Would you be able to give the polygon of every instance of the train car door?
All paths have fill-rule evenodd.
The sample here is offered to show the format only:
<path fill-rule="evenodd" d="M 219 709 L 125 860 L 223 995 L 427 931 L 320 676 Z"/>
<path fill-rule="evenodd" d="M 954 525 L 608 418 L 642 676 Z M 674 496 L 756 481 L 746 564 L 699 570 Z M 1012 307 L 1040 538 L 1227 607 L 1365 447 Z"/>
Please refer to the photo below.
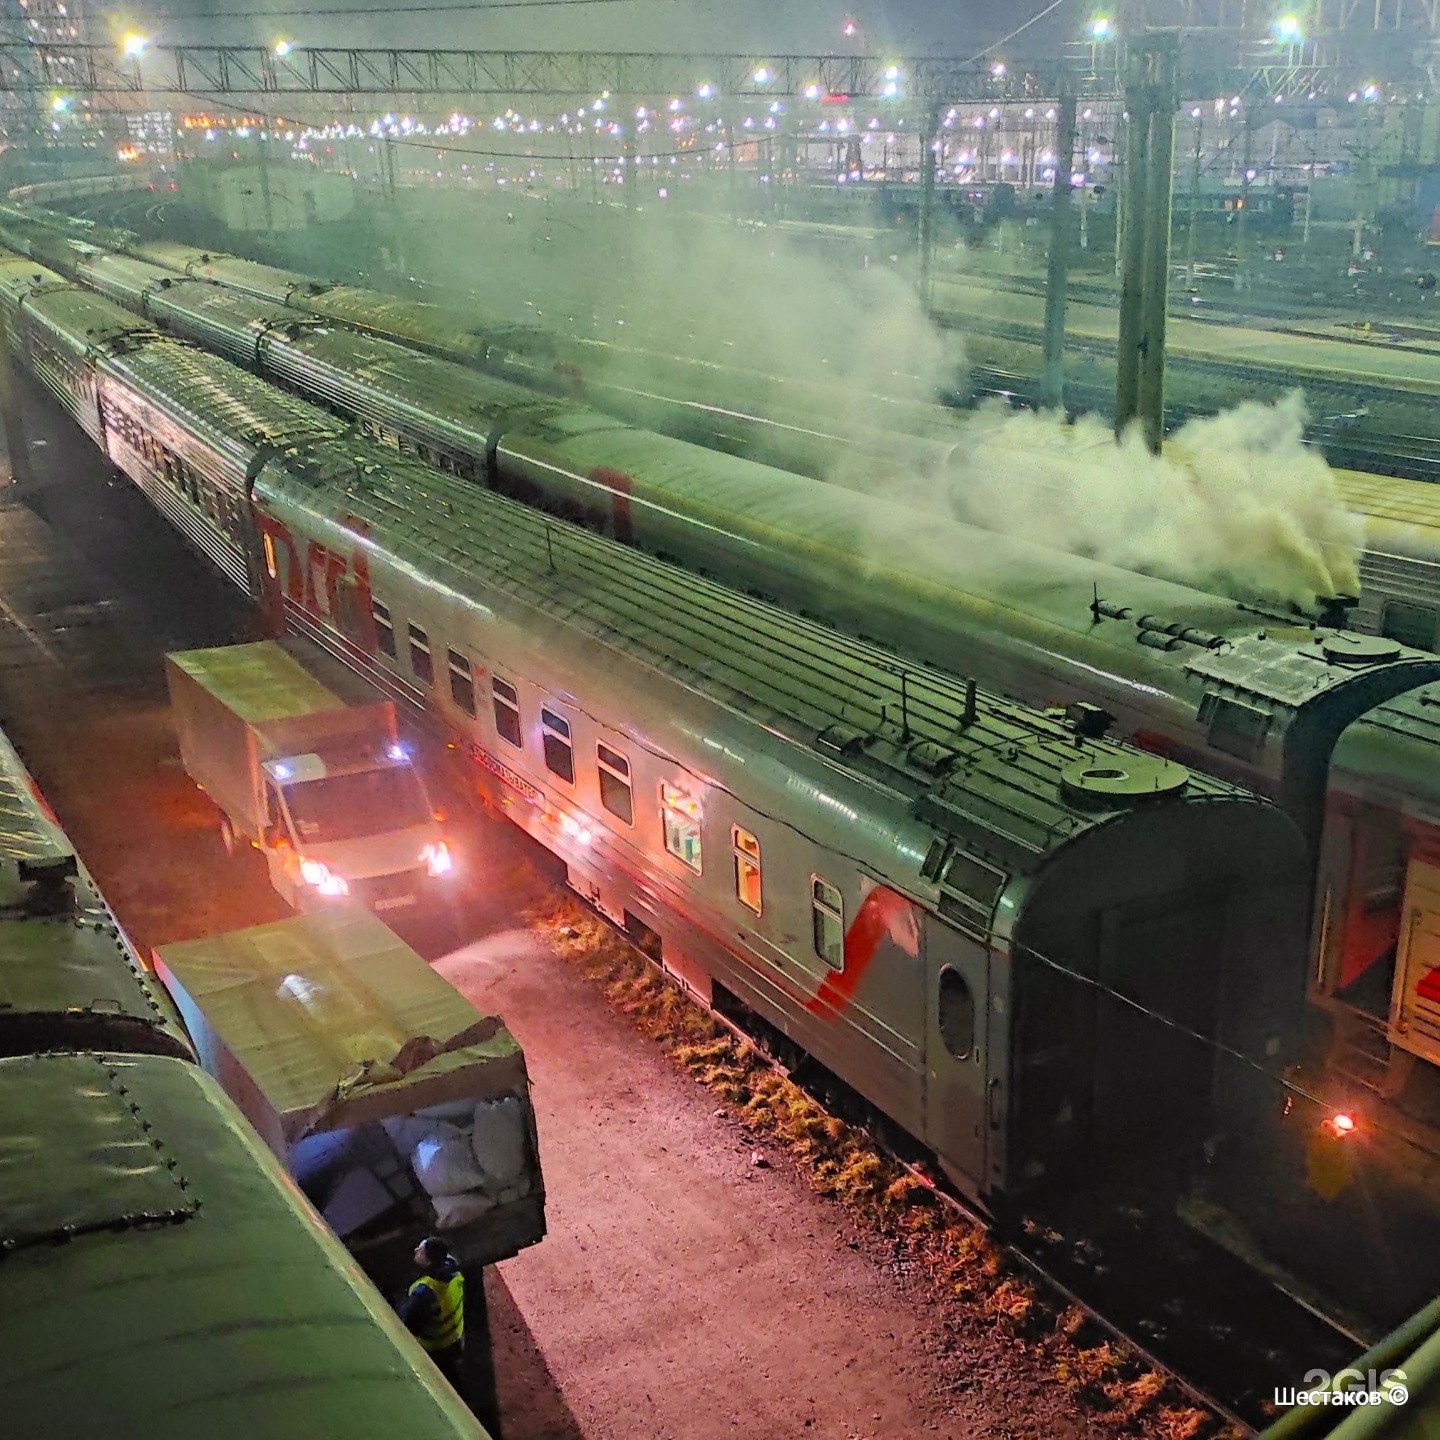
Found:
<path fill-rule="evenodd" d="M 954 1181 L 973 1192 L 980 1188 L 987 1162 L 986 1083 L 988 1070 L 989 956 L 985 948 L 929 915 L 924 928 L 924 970 L 926 987 L 925 1101 L 926 1139 Z"/>

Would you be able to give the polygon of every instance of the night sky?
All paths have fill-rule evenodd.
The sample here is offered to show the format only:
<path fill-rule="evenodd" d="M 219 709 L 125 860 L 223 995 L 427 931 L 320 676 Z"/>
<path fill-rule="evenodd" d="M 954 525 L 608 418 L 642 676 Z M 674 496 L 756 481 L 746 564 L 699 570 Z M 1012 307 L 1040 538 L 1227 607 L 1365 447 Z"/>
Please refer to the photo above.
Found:
<path fill-rule="evenodd" d="M 848 12 L 840 0 L 620 0 L 616 3 L 528 4 L 518 8 L 485 11 L 477 6 L 441 13 L 397 3 L 374 14 L 323 15 L 322 11 L 340 4 L 381 10 L 380 0 L 264 0 L 248 7 L 240 0 L 132 0 L 119 13 L 97 6 L 99 14 L 114 14 L 159 42 L 271 43 L 281 35 L 297 44 L 436 45 L 483 48 L 702 51 L 847 51 L 858 42 L 844 39 L 840 27 L 849 14 L 861 24 L 869 49 L 876 54 L 924 52 L 969 55 L 1003 36 L 1048 4 L 1048 0 L 1027 0 L 1020 7 L 1001 0 L 961 0 L 952 4 L 929 0 L 872 0 Z M 1090 15 L 1084 0 L 1066 0 L 1054 16 L 1026 33 L 1023 53 L 1038 54 L 1082 27 Z M 454 3 L 450 0 L 415 0 L 420 7 Z M 231 18 L 243 7 L 255 18 Z"/>

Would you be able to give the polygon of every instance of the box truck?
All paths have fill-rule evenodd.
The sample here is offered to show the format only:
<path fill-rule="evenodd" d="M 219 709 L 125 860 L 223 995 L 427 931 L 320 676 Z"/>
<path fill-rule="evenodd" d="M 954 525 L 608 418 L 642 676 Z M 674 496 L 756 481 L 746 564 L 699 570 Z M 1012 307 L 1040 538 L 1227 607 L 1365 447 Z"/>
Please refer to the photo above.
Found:
<path fill-rule="evenodd" d="M 330 692 L 278 643 L 268 642 L 182 652 L 167 655 L 167 679 L 183 765 L 221 811 L 221 834 L 230 852 L 249 842 L 264 854 L 273 886 L 290 905 L 303 912 L 352 898 L 387 918 L 400 919 L 447 900 L 456 862 L 408 747 L 400 739 L 391 702 L 352 706 Z"/>

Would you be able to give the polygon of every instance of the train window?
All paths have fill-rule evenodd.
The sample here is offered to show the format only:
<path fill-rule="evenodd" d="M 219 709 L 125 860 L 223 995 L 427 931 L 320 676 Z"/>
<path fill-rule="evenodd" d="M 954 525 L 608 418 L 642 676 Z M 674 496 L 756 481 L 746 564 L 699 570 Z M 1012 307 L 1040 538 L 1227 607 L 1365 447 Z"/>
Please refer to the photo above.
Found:
<path fill-rule="evenodd" d="M 575 772 L 570 727 L 568 722 L 550 710 L 542 707 L 541 716 L 544 759 L 547 768 L 568 784 L 573 784 Z"/>
<path fill-rule="evenodd" d="M 661 801 L 661 814 L 665 848 L 697 874 L 702 872 L 701 812 L 700 802 L 682 790 L 663 782 L 660 787 Z"/>
<path fill-rule="evenodd" d="M 736 893 L 737 897 L 744 906 L 759 916 L 762 908 L 762 890 L 759 843 L 754 835 L 738 826 L 733 826 L 732 831 L 732 846 Z"/>
<path fill-rule="evenodd" d="M 410 664 L 415 677 L 427 685 L 432 685 L 434 678 L 434 665 L 426 631 L 411 622 L 407 627 L 408 635 Z"/>
<path fill-rule="evenodd" d="M 506 681 L 492 675 L 492 696 L 497 735 L 515 748 L 522 748 L 523 740 L 518 695 L 516 689 Z"/>
<path fill-rule="evenodd" d="M 1211 693 L 1203 697 L 1196 717 L 1208 726 L 1208 742 L 1213 748 L 1246 761 L 1253 761 L 1260 755 L 1271 721 L 1270 713 L 1264 709 Z"/>
<path fill-rule="evenodd" d="M 838 889 L 819 877 L 812 875 L 812 931 L 813 947 L 817 956 L 838 971 L 844 967 L 844 934 L 843 897 Z"/>
<path fill-rule="evenodd" d="M 330 589 L 325 553 L 312 551 L 309 576 L 310 591 L 317 613 L 326 618 L 331 617 Z"/>
<path fill-rule="evenodd" d="M 597 747 L 600 798 L 603 806 L 627 825 L 633 825 L 633 800 L 628 759 L 601 743 Z"/>
<path fill-rule="evenodd" d="M 372 600 L 372 615 L 376 630 L 377 647 L 380 652 L 392 659 L 397 659 L 397 649 L 392 618 L 388 606 L 377 600 Z"/>
<path fill-rule="evenodd" d="M 941 1039 L 947 1052 L 956 1060 L 969 1060 L 974 1050 L 975 1006 L 973 993 L 964 977 L 954 967 L 946 966 L 940 971 L 937 1002 L 937 1017 Z"/>
<path fill-rule="evenodd" d="M 476 714 L 476 705 L 471 665 L 466 657 L 450 648 L 447 652 L 451 700 L 456 706 L 473 718 Z"/>
<path fill-rule="evenodd" d="M 1408 646 L 1429 651 L 1440 649 L 1436 634 L 1440 629 L 1440 614 L 1434 607 L 1405 601 L 1389 600 L 1383 606 L 1380 626 L 1382 635 Z"/>

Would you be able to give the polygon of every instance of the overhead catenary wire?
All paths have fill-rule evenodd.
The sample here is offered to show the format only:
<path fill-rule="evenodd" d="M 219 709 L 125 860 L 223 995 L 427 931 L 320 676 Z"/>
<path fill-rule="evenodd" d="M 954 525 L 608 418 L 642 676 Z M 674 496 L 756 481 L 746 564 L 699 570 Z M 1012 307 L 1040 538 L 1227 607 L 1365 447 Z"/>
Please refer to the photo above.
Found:
<path fill-rule="evenodd" d="M 363 129 L 359 135 L 331 137 L 345 141 L 378 141 L 404 148 L 474 156 L 480 158 L 522 161 L 548 161 L 578 165 L 610 159 L 621 160 L 624 151 L 614 156 L 528 155 L 519 150 L 492 150 L 461 144 L 453 137 L 425 137 L 413 133 L 396 135 L 375 134 Z M 532 143 L 538 136 L 547 134 L 559 141 L 605 136 L 612 140 L 620 139 L 602 126 L 599 130 L 583 126 L 579 134 L 563 128 L 532 132 L 527 130 L 516 134 L 517 141 Z M 186 90 L 178 92 L 209 110 L 222 110 L 252 121 L 257 118 L 255 110 L 194 91 Z M 662 151 L 646 151 L 643 156 L 635 155 L 634 160 L 714 157 L 715 146 L 698 142 L 694 146 Z M 776 138 L 773 132 L 730 134 L 727 126 L 725 147 Z M 321 132 L 336 121 L 324 122 L 296 116 L 292 124 L 317 132 L 316 138 L 324 138 Z M 279 117 L 269 117 L 265 122 L 273 127 Z"/>
<path fill-rule="evenodd" d="M 582 7 L 648 3 L 648 0 L 458 0 L 458 3 L 428 3 L 404 6 L 386 5 L 295 6 L 262 12 L 254 10 L 211 10 L 200 16 L 172 7 L 146 5 L 146 13 L 170 17 L 182 22 L 195 21 L 206 23 L 222 19 L 239 19 L 268 22 L 300 17 L 387 15 L 403 18 L 417 13 L 514 11 L 558 7 Z M 295 45 L 293 53 L 301 53 L 306 46 Z M 668 5 L 674 0 L 658 0 Z"/>

